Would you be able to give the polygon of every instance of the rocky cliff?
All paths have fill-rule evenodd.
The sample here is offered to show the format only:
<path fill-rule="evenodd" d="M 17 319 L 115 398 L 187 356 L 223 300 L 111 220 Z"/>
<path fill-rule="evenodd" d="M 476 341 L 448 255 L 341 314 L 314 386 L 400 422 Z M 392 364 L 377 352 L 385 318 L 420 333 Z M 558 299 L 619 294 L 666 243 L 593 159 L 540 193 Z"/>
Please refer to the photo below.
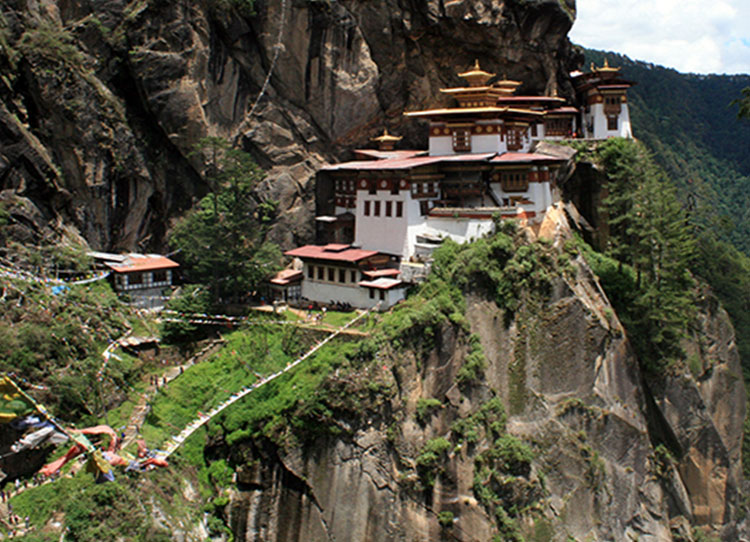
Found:
<path fill-rule="evenodd" d="M 518 284 L 519 303 L 510 309 L 498 305 L 477 280 L 466 296 L 466 323 L 455 316 L 432 330 L 414 323 L 404 338 L 382 346 L 373 363 L 330 377 L 326 384 L 346 398 L 326 404 L 343 436 L 318 438 L 304 445 L 280 446 L 255 440 L 224 449 L 220 439 L 212 441 L 213 453 L 227 454 L 237 466 L 237 486 L 225 513 L 237 541 L 350 540 L 385 541 L 406 540 L 513 540 L 558 541 L 581 540 L 646 541 L 693 540 L 695 525 L 728 540 L 743 540 L 739 523 L 740 448 L 745 395 L 731 324 L 709 293 L 705 291 L 693 338 L 685 342 L 686 358 L 661 375 L 643 375 L 623 329 L 591 269 L 573 247 L 567 218 L 561 206 L 549 213 L 543 231 L 555 240 L 537 245 L 540 259 L 549 271 L 547 292 L 539 297 Z M 476 352 L 482 352 L 484 363 L 477 362 Z"/>
<path fill-rule="evenodd" d="M 0 82 L 0 190 L 18 225 L 24 225 L 28 240 L 60 231 L 68 223 L 97 249 L 161 248 L 170 221 L 206 191 L 199 157 L 191 155 L 194 144 L 203 136 L 222 136 L 251 153 L 268 173 L 263 194 L 280 202 L 281 217 L 272 234 L 284 247 L 311 239 L 314 172 L 324 162 L 344 155 L 386 128 L 406 136 L 410 144 L 424 144 L 423 126 L 402 121 L 402 111 L 437 102 L 437 89 L 457 81 L 456 72 L 479 58 L 483 67 L 525 82 L 523 91 L 571 93 L 567 74 L 577 61 L 566 36 L 576 14 L 573 0 L 487 0 L 475 1 L 411 0 L 255 1 L 255 14 L 231 9 L 232 3 L 213 0 L 168 2 L 160 0 L 9 0 L 0 7 L 0 64 L 5 75 Z"/>

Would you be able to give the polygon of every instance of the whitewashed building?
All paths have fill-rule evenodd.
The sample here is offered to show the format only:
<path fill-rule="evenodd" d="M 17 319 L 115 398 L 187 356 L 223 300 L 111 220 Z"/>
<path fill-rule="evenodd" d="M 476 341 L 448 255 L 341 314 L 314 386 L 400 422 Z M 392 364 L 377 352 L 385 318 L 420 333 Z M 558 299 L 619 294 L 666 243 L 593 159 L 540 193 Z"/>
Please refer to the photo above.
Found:
<path fill-rule="evenodd" d="M 467 84 L 440 90 L 455 102 L 452 106 L 405 112 L 407 118 L 422 119 L 428 123 L 429 141 L 427 150 L 395 150 L 394 145 L 400 138 L 386 132 L 376 139 L 380 149 L 355 150 L 356 160 L 327 166 L 319 172 L 316 185 L 316 215 L 319 245 L 309 245 L 285 253 L 304 262 L 302 297 L 322 303 L 341 302 L 364 308 L 383 300 L 385 308 L 402 299 L 405 285 L 425 275 L 433 250 L 448 238 L 460 243 L 477 239 L 492 232 L 497 219 L 517 219 L 531 225 L 540 223 L 547 209 L 556 201 L 556 172 L 567 158 L 538 151 L 541 140 L 592 137 L 631 136 L 626 100 L 622 98 L 629 83 L 618 78 L 617 70 L 606 66 L 575 79 L 580 98 L 586 104 L 581 110 L 557 96 L 531 96 L 515 95 L 521 82 L 504 79 L 490 83 L 496 75 L 483 71 L 477 63 L 471 70 L 458 74 Z M 617 130 L 610 130 L 615 109 L 611 96 L 619 96 Z M 387 273 L 376 278 L 366 276 L 365 269 Z M 597 129 L 604 122 L 606 130 Z"/>

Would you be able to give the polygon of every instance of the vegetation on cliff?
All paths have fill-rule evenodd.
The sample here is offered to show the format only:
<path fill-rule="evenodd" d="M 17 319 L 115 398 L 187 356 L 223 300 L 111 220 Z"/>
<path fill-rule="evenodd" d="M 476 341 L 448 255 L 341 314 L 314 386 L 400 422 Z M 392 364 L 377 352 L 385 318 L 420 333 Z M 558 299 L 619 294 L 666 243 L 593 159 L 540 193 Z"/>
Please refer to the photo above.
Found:
<path fill-rule="evenodd" d="M 175 225 L 170 238 L 171 243 L 180 253 L 179 257 L 185 264 L 185 274 L 189 281 L 205 285 L 209 290 L 213 302 L 228 298 L 232 299 L 243 298 L 257 288 L 280 267 L 281 253 L 278 246 L 265 240 L 267 229 L 275 214 L 275 203 L 258 199 L 256 187 L 264 175 L 246 152 L 233 148 L 224 140 L 217 138 L 206 138 L 196 147 L 196 153 L 206 157 L 207 178 L 211 186 L 211 192 L 203 198 Z"/>
<path fill-rule="evenodd" d="M 750 123 L 736 119 L 737 108 L 730 105 L 750 83 L 750 75 L 711 75 L 681 74 L 674 70 L 636 61 L 614 53 L 586 50 L 586 64 L 592 61 L 600 65 L 606 55 L 611 65 L 621 66 L 624 77 L 637 83 L 629 92 L 629 102 L 634 134 L 653 154 L 653 158 L 666 172 L 670 180 L 678 189 L 679 197 L 701 229 L 709 229 L 721 240 L 730 242 L 741 251 L 750 256 L 750 215 L 746 212 L 750 205 L 750 159 L 745 142 L 750 139 Z"/>

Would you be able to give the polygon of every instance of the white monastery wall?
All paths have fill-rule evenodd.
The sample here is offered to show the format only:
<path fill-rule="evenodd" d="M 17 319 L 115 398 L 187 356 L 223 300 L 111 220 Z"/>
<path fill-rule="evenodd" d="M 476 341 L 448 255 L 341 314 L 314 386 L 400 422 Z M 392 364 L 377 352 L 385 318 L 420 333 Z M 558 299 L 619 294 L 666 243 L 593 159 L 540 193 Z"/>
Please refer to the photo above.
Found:
<path fill-rule="evenodd" d="M 429 156 L 435 156 L 452 155 L 457 153 L 453 150 L 452 137 L 450 136 L 436 136 L 434 137 L 429 137 Z"/>
<path fill-rule="evenodd" d="M 391 194 L 390 190 L 377 190 L 376 194 L 371 194 L 363 190 L 358 190 L 357 195 L 355 214 L 355 244 L 369 250 L 374 250 L 396 255 L 401 255 L 403 248 L 403 240 L 407 230 L 407 219 L 409 215 L 409 201 L 408 190 L 401 189 L 398 194 Z M 397 218 L 397 201 L 403 204 L 402 216 Z M 391 203 L 391 216 L 386 216 L 387 201 Z M 370 209 L 369 217 L 365 215 L 365 204 L 368 200 Z M 379 211 L 377 217 L 375 213 L 376 202 L 379 202 Z M 417 214 L 419 209 L 417 203 Z"/>
<path fill-rule="evenodd" d="M 505 152 L 505 143 L 501 141 L 500 134 L 488 134 L 480 135 L 476 134 L 471 136 L 471 153 Z"/>

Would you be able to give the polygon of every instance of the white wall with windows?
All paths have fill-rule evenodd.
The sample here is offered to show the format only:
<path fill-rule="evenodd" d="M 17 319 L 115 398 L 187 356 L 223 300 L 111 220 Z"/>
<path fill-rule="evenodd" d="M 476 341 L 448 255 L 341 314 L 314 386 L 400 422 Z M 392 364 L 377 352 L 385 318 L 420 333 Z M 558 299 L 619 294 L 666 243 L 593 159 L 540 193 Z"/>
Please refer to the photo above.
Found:
<path fill-rule="evenodd" d="M 172 283 L 172 271 L 168 269 L 167 270 L 145 271 L 141 271 L 125 273 L 117 273 L 115 276 L 115 289 L 118 291 L 128 291 L 164 287 L 169 287 Z"/>
<path fill-rule="evenodd" d="M 590 111 L 585 115 L 584 124 L 585 133 L 586 137 L 597 139 L 603 139 L 614 137 L 633 138 L 627 102 L 622 104 L 619 114 L 616 116 L 606 114 L 602 103 L 590 104 Z"/>
<path fill-rule="evenodd" d="M 374 194 L 366 190 L 358 190 L 355 212 L 355 244 L 364 248 L 396 255 L 401 255 L 403 248 L 403 241 L 408 225 L 408 217 L 412 210 L 410 192 L 406 188 L 394 194 L 389 190 L 376 190 Z"/>

